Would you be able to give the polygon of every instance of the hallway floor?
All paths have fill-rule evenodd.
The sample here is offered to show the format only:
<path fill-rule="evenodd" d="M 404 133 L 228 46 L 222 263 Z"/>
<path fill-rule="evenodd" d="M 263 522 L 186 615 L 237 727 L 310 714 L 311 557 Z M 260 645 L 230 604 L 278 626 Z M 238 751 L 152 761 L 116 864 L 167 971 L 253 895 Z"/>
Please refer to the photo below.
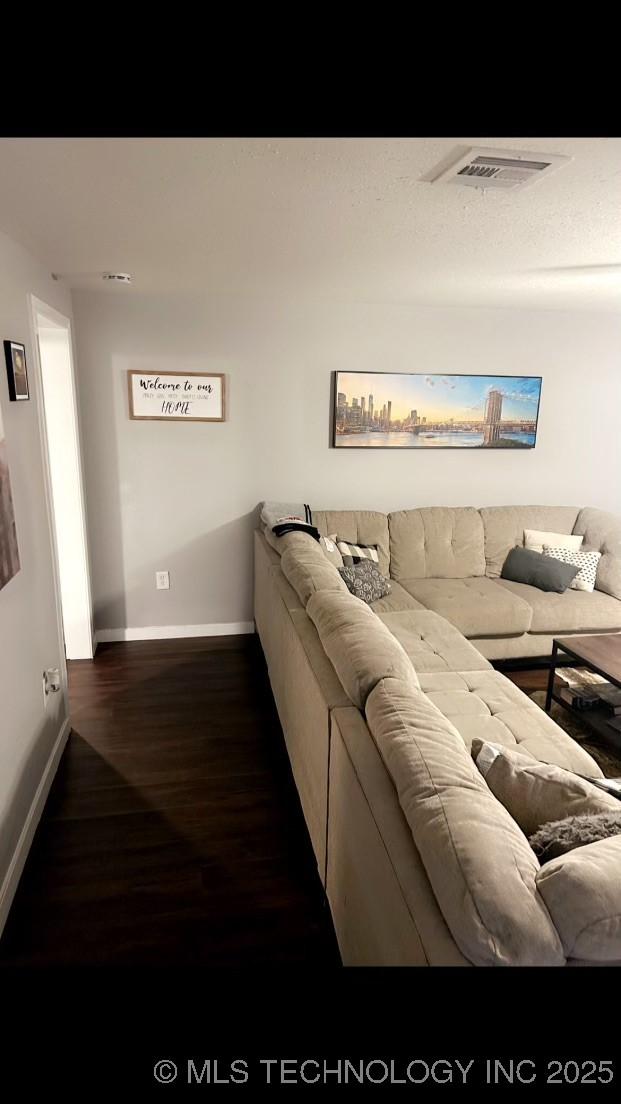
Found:
<path fill-rule="evenodd" d="M 95 660 L 69 663 L 73 727 L 0 944 L 0 965 L 31 966 L 65 964 L 198 965 L 220 967 L 307 965 L 339 966 L 340 961 L 331 922 L 294 785 L 258 639 L 256 635 L 100 645 Z"/>

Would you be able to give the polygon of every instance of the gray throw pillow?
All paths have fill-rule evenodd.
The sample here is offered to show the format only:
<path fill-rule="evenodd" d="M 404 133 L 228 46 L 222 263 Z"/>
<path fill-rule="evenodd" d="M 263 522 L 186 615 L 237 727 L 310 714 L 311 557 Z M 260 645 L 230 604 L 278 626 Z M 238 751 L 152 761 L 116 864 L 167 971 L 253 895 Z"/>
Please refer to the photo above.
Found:
<path fill-rule="evenodd" d="M 380 572 L 376 565 L 370 560 L 364 560 L 352 566 L 345 566 L 339 569 L 341 575 L 351 593 L 369 604 L 385 596 L 391 592 L 391 586 L 389 582 Z"/>
<path fill-rule="evenodd" d="M 529 839 L 529 843 L 542 864 L 574 849 L 621 833 L 621 811 L 603 812 L 578 815 L 543 824 Z"/>
<path fill-rule="evenodd" d="M 574 565 L 566 564 L 536 551 L 518 546 L 509 552 L 502 569 L 501 578 L 530 585 L 545 591 L 562 593 L 568 588 L 580 569 Z"/>

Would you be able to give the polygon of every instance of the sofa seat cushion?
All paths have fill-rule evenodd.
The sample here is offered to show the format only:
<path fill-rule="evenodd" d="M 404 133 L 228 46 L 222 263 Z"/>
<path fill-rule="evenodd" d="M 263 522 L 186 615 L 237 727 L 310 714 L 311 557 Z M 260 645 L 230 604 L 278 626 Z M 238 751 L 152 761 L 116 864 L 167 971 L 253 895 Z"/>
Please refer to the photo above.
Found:
<path fill-rule="evenodd" d="M 416 579 L 402 580 L 403 587 L 427 608 L 436 612 L 447 619 L 467 637 L 498 635 L 514 635 L 529 631 L 532 619 L 531 607 L 524 599 L 510 592 L 496 581 L 485 577 L 461 579 Z"/>
<path fill-rule="evenodd" d="M 344 594 L 327 590 L 316 593 L 309 600 L 306 611 L 316 628 L 322 645 L 338 676 L 351 702 L 360 709 L 364 709 L 368 694 L 383 677 L 394 676 L 406 682 L 415 690 L 420 686 L 413 665 L 401 644 L 366 603 L 350 594 L 345 587 Z"/>
<path fill-rule="evenodd" d="M 535 884 L 539 865 L 528 841 L 510 815 L 491 793 L 468 753 L 457 730 L 424 694 L 411 691 L 411 686 L 390 678 L 379 681 L 366 702 L 366 716 L 370 731 L 397 790 L 398 797 L 433 890 L 454 940 L 468 961 L 480 966 L 563 965 L 565 961 L 561 942 Z"/>
<path fill-rule="evenodd" d="M 618 873 L 621 868 L 621 836 L 617 835 L 575 849 L 544 864 L 536 877 L 537 886 L 561 937 L 565 954 L 569 957 L 592 962 L 617 962 L 621 955 L 621 880 Z"/>
<path fill-rule="evenodd" d="M 422 609 L 418 611 L 405 611 L 380 614 L 381 619 L 405 649 L 417 673 L 436 671 L 475 670 L 492 670 L 491 665 L 472 644 L 470 644 L 460 632 L 444 618 L 431 611 Z"/>
<path fill-rule="evenodd" d="M 404 589 L 399 583 L 390 578 L 391 591 L 388 595 L 371 603 L 371 607 L 374 612 L 378 614 L 393 612 L 408 611 L 424 611 L 425 607 Z"/>
<path fill-rule="evenodd" d="M 528 604 L 532 610 L 531 633 L 584 632 L 603 630 L 621 630 L 621 601 L 600 591 L 587 592 L 568 589 L 564 593 L 546 592 L 532 586 L 499 578 L 497 585 L 506 590 L 514 597 Z"/>
<path fill-rule="evenodd" d="M 489 670 L 446 673 L 419 673 L 420 688 L 459 732 L 467 747 L 476 739 L 517 749 L 521 753 L 589 777 L 601 777 L 602 772 L 591 756 L 509 679 L 499 672 Z"/>

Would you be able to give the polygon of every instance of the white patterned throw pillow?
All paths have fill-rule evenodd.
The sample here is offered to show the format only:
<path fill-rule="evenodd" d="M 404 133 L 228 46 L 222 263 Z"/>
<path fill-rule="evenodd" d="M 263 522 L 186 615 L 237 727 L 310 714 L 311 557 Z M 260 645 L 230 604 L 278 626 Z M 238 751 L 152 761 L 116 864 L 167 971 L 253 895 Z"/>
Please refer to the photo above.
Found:
<path fill-rule="evenodd" d="M 570 585 L 570 589 L 592 592 L 595 587 L 598 564 L 602 553 L 595 551 L 572 551 L 566 548 L 554 547 L 544 545 L 544 554 L 559 560 L 564 563 L 579 567 L 579 571 Z"/>

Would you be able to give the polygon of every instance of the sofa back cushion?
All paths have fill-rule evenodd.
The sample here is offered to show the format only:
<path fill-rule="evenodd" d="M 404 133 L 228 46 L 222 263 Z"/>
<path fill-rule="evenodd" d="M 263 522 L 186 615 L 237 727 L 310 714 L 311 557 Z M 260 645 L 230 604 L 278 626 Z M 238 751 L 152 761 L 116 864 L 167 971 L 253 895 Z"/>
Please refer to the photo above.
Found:
<path fill-rule="evenodd" d="M 441 578 L 465 578 L 485 575 L 484 531 L 479 511 L 470 507 L 455 508 L 447 507 L 428 507 L 397 512 L 389 514 L 391 574 L 394 579 Z"/>
<path fill-rule="evenodd" d="M 480 513 L 484 529 L 486 576 L 493 578 L 500 577 L 503 565 L 510 550 L 517 545 L 524 546 L 524 529 L 543 530 L 569 534 L 573 532 L 579 514 L 578 507 L 550 506 L 500 506 L 481 508 Z"/>
<path fill-rule="evenodd" d="M 390 573 L 390 557 L 388 523 L 388 518 L 386 514 L 374 511 L 326 511 L 312 509 L 313 523 L 324 537 L 335 533 L 340 539 L 349 543 L 376 546 L 378 550 L 378 566 L 381 573 L 388 577 Z"/>
<path fill-rule="evenodd" d="M 403 647 L 368 605 L 345 590 L 344 594 L 327 591 L 318 592 L 309 600 L 306 611 L 316 627 L 322 646 L 331 661 L 350 700 L 360 709 L 364 709 L 368 695 L 379 681 L 388 676 L 395 676 L 416 691 L 420 686 L 413 666 Z"/>
<path fill-rule="evenodd" d="M 537 884 L 562 939 L 564 951 L 568 958 L 597 962 L 618 962 L 621 957 L 621 880 L 618 873 L 621 868 L 621 835 L 616 835 L 575 849 L 543 864 L 537 876 Z"/>
<path fill-rule="evenodd" d="M 535 884 L 540 866 L 523 833 L 504 807 L 493 796 L 468 753 L 457 730 L 422 692 L 413 692 L 410 686 L 390 677 L 379 682 L 366 700 L 366 715 L 369 728 L 393 782 L 438 903 L 455 941 L 466 958 L 475 965 L 562 965 L 565 960 L 561 942 Z"/>
<path fill-rule="evenodd" d="M 621 519 L 615 515 L 596 508 L 586 507 L 580 511 L 574 529 L 574 533 L 583 535 L 581 551 L 596 550 L 602 554 L 597 569 L 595 588 L 621 600 Z"/>
<path fill-rule="evenodd" d="M 342 591 L 348 595 L 347 588 L 338 570 L 328 559 L 319 543 L 311 537 L 300 533 L 292 533 L 289 537 L 302 538 L 289 544 L 282 553 L 280 565 L 283 573 L 299 597 L 303 607 L 305 608 L 311 595 L 320 590 Z M 287 537 L 281 538 L 286 541 Z"/>

